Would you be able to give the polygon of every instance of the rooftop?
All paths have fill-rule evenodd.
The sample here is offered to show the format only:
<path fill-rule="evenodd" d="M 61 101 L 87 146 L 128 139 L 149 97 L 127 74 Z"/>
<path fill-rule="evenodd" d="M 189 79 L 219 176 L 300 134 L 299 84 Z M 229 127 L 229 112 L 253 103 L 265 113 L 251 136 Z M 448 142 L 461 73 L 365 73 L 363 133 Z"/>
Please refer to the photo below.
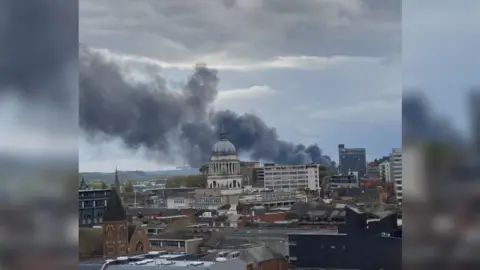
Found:
<path fill-rule="evenodd" d="M 182 233 L 183 232 L 178 232 L 176 233 L 165 233 L 152 235 L 148 238 L 151 240 L 183 240 L 198 239 L 202 239 L 191 235 Z"/>
<path fill-rule="evenodd" d="M 264 245 L 256 245 L 254 246 L 250 246 L 238 249 L 221 250 L 213 252 L 205 256 L 200 259 L 202 261 L 214 261 L 224 257 L 227 258 L 230 256 L 237 258 L 243 261 L 248 264 L 258 264 L 258 263 L 274 259 L 286 259 L 283 255 Z"/>
<path fill-rule="evenodd" d="M 121 200 L 117 191 L 115 188 L 112 188 L 110 194 L 104 214 L 103 220 L 106 222 L 125 221 L 127 218 L 126 213 Z"/>
<path fill-rule="evenodd" d="M 346 235 L 346 233 L 341 233 L 337 231 L 339 230 L 312 230 L 310 231 L 301 231 L 293 233 L 289 233 L 291 234 L 300 235 L 298 234 L 305 235 Z"/>
<path fill-rule="evenodd" d="M 153 251 L 147 254 L 136 256 L 126 257 L 122 257 L 112 260 L 108 260 L 103 264 L 101 268 L 94 264 L 82 263 L 78 266 L 80 270 L 95 269 L 102 269 L 106 270 L 121 269 L 123 270 L 134 269 L 138 267 L 147 267 L 164 270 L 169 269 L 183 269 L 195 267 L 195 269 L 208 269 L 213 270 L 228 269 L 232 270 L 241 269 L 245 269 L 245 263 L 235 258 L 227 260 L 218 260 L 206 261 L 190 260 L 186 259 L 189 254 L 183 253 L 172 253 Z M 92 268 L 96 266 L 97 268 Z"/>

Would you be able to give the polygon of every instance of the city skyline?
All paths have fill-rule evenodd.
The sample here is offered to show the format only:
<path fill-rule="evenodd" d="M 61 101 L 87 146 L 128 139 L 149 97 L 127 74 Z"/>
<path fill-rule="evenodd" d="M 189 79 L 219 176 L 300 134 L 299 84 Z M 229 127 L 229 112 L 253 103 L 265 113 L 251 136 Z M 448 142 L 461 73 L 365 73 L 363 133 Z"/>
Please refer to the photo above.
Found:
<path fill-rule="evenodd" d="M 397 1 L 321 1 L 302 1 L 293 6 L 286 1 L 264 2 L 263 6 L 256 5 L 257 1 L 212 1 L 200 4 L 191 1 L 179 3 L 159 2 L 91 1 L 81 1 L 80 6 L 80 42 L 92 48 L 107 49 L 102 52 L 118 65 L 134 62 L 138 71 L 143 67 L 157 68 L 172 90 L 181 87 L 197 62 L 203 62 L 219 71 L 218 98 L 213 102 L 214 109 L 229 109 L 237 113 L 253 113 L 263 119 L 267 125 L 276 129 L 280 139 L 294 143 L 310 144 L 317 143 L 326 155 L 338 162 L 337 145 L 341 143 L 354 147 L 366 147 L 368 160 L 383 156 L 401 144 L 401 4 Z M 125 150 L 120 140 L 105 140 L 101 143 L 90 143 L 83 136 L 80 141 L 80 171 L 111 171 L 116 166 L 124 170 L 144 170 L 174 167 L 182 163 L 182 159 L 155 161 L 147 154 Z M 287 112 L 278 117 L 278 107 Z M 325 14 L 318 16 L 318 10 Z M 265 27 L 253 27 L 258 24 Z"/>

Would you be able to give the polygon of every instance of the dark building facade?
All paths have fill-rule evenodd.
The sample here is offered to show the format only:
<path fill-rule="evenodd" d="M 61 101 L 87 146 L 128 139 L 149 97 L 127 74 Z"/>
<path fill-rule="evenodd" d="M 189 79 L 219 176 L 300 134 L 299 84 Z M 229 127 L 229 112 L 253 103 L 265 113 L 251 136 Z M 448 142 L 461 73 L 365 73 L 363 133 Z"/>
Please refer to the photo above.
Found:
<path fill-rule="evenodd" d="M 84 227 L 89 227 L 98 225 L 102 225 L 104 221 L 104 213 L 107 206 L 107 200 L 111 197 L 111 193 L 112 189 L 89 189 L 83 177 L 82 178 L 79 185 L 78 203 L 79 219 L 79 226 Z M 121 186 L 118 175 L 118 171 L 116 169 L 115 173 L 115 177 L 114 181 L 115 185 L 115 189 L 119 192 L 121 188 Z"/>
<path fill-rule="evenodd" d="M 359 182 L 355 175 L 335 175 L 331 176 L 329 181 L 330 187 L 334 189 L 339 188 L 357 187 L 359 186 Z"/>
<path fill-rule="evenodd" d="M 264 186 L 264 169 L 263 167 L 261 168 L 254 168 L 253 171 L 253 179 L 252 184 L 256 186 Z"/>
<path fill-rule="evenodd" d="M 338 144 L 339 164 L 339 173 L 346 175 L 350 172 L 358 172 L 360 180 L 366 173 L 366 148 L 345 148 L 344 144 Z"/>
<path fill-rule="evenodd" d="M 79 220 L 79 226 L 86 226 L 86 227 L 103 224 L 104 212 L 106 208 L 108 200 L 110 196 L 111 189 L 98 189 L 96 190 L 79 190 L 78 198 Z"/>
<path fill-rule="evenodd" d="M 347 269 L 376 270 L 398 270 L 402 269 L 402 251 L 401 230 L 397 225 L 397 215 L 393 213 L 381 218 L 377 217 L 373 220 L 369 213 L 363 213 L 351 207 L 346 207 L 346 211 L 345 224 L 342 225 L 336 233 L 320 232 L 298 233 L 289 235 L 289 258 L 292 264 L 299 269 L 306 268 Z"/>

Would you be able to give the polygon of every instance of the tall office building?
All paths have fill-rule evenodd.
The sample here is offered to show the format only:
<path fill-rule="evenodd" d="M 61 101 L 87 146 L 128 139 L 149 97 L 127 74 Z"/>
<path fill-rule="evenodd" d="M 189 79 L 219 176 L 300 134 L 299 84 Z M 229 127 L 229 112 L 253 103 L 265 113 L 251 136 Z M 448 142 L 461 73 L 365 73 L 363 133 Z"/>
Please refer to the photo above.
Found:
<path fill-rule="evenodd" d="M 402 173 L 403 165 L 402 167 L 403 160 L 402 153 L 402 149 L 398 148 L 394 148 L 391 153 L 390 156 L 390 163 L 391 178 L 394 183 L 395 188 L 395 192 L 397 199 L 398 204 L 402 204 L 403 198 L 403 190 L 402 181 L 403 177 Z"/>
<path fill-rule="evenodd" d="M 324 179 L 320 179 L 319 169 L 321 165 L 317 164 L 297 165 L 279 165 L 271 163 L 266 163 L 264 166 L 264 187 L 269 189 L 278 190 L 295 190 L 305 188 L 312 190 L 317 190 L 321 189 L 321 181 Z"/>
<path fill-rule="evenodd" d="M 345 148 L 344 144 L 338 144 L 339 164 L 339 173 L 345 175 L 351 172 L 358 172 L 359 179 L 365 176 L 366 172 L 366 148 Z"/>

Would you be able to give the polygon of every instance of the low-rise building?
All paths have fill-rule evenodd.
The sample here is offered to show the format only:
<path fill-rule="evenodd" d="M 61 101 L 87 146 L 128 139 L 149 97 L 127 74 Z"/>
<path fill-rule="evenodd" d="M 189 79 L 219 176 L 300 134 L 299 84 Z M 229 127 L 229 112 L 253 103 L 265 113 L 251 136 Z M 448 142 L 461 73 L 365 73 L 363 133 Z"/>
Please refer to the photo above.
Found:
<path fill-rule="evenodd" d="M 79 264 L 79 270 L 95 269 L 108 270 L 120 270 L 133 269 L 145 267 L 154 268 L 159 270 L 190 269 L 221 270 L 225 269 L 234 270 L 246 270 L 247 266 L 246 263 L 239 259 L 235 258 L 210 261 L 201 261 L 195 260 L 195 258 L 192 254 L 178 253 L 173 253 L 162 251 L 153 251 L 146 254 L 129 257 L 119 257 L 112 260 L 108 260 L 102 264 L 97 264 L 95 268 L 90 268 L 92 264 L 82 263 Z"/>
<path fill-rule="evenodd" d="M 372 216 L 370 213 L 363 212 L 353 207 L 346 206 L 345 211 L 345 224 L 339 226 L 338 231 L 315 231 L 294 233 L 288 235 L 289 253 L 289 260 L 296 268 L 323 269 L 392 269 L 390 270 L 402 269 L 402 247 L 401 230 L 398 226 L 398 218 L 396 214 L 388 212 L 383 215 Z"/>
<path fill-rule="evenodd" d="M 378 164 L 375 162 L 371 162 L 367 164 L 366 171 L 366 176 L 369 178 L 380 178 L 380 170 Z"/>
<path fill-rule="evenodd" d="M 124 209 L 120 198 L 114 187 L 110 193 L 104 213 L 103 225 L 90 228 L 80 228 L 79 233 L 79 249 L 81 258 L 103 257 L 108 258 L 144 253 L 150 251 L 150 245 L 148 241 L 148 235 L 145 228 L 136 224 L 132 224 L 128 222 L 126 213 Z"/>
<path fill-rule="evenodd" d="M 257 186 L 264 187 L 264 172 L 265 172 L 263 167 L 259 167 L 261 168 L 254 168 L 253 171 L 252 176 L 253 174 L 253 180 L 251 184 L 254 186 Z"/>
<path fill-rule="evenodd" d="M 239 203 L 246 205 L 273 207 L 291 205 L 298 202 L 307 202 L 307 196 L 299 191 L 293 191 L 275 190 L 270 192 L 258 192 L 256 193 L 243 195 L 239 197 Z"/>
<path fill-rule="evenodd" d="M 192 254 L 198 253 L 199 249 L 199 245 L 202 244 L 203 240 L 202 238 L 192 237 L 193 236 L 171 233 L 164 233 L 162 234 L 151 235 L 149 239 L 150 245 L 152 250 L 162 250 L 170 252 L 177 252 L 194 253 Z"/>
<path fill-rule="evenodd" d="M 246 263 L 246 270 L 283 270 L 292 269 L 288 262 L 283 255 L 264 245 L 258 244 L 256 245 L 248 245 L 240 246 L 236 248 L 232 249 L 227 249 L 217 250 L 199 259 L 202 261 L 220 261 L 232 259 L 238 259 Z"/>
<path fill-rule="evenodd" d="M 345 188 L 349 188 L 358 187 L 359 185 L 359 181 L 357 176 L 353 174 L 346 174 L 344 175 L 334 175 L 330 177 L 329 178 L 329 185 L 330 189 Z"/>
<path fill-rule="evenodd" d="M 78 197 L 79 226 L 84 227 L 89 227 L 99 225 L 103 223 L 104 212 L 106 208 L 108 199 L 110 195 L 111 189 L 82 189 L 84 190 L 79 190 Z"/>
<path fill-rule="evenodd" d="M 200 197 L 194 196 L 190 196 L 188 197 L 172 197 L 167 199 L 167 208 L 172 209 L 187 209 L 208 210 L 216 210 L 224 204 L 221 196 L 198 196 Z"/>

